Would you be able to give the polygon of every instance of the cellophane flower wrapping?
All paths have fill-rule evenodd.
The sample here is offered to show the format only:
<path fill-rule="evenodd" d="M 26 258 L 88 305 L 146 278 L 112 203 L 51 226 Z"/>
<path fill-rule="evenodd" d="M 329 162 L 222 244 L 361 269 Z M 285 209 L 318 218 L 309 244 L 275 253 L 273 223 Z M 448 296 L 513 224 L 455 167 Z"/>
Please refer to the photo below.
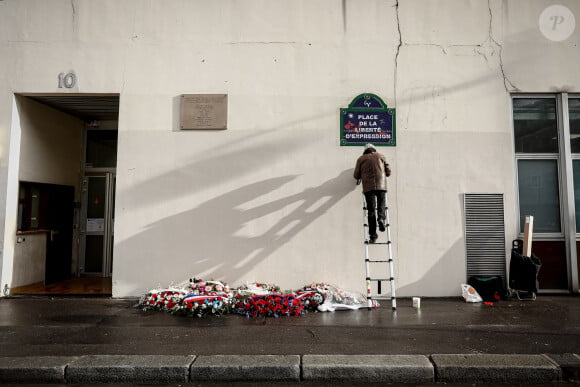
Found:
<path fill-rule="evenodd" d="M 228 285 L 218 281 L 206 281 L 196 278 L 192 278 L 188 282 L 166 289 L 156 289 L 149 292 L 142 297 L 136 306 L 144 310 L 162 310 L 177 314 L 181 314 L 200 317 L 206 315 L 221 315 L 230 312 L 233 296 Z"/>
<path fill-rule="evenodd" d="M 266 295 L 274 293 L 279 294 L 281 293 L 280 287 L 274 284 L 262 283 L 255 282 L 253 283 L 247 283 L 235 289 L 235 293 L 243 295 Z"/>
<path fill-rule="evenodd" d="M 343 309 L 355 309 L 368 306 L 367 299 L 363 294 L 344 290 L 334 285 L 322 282 L 308 285 L 297 291 L 287 291 L 282 293 L 279 286 L 272 284 L 255 282 L 246 284 L 235 289 L 231 289 L 227 284 L 219 281 L 207 281 L 197 278 L 193 278 L 186 282 L 164 289 L 153 289 L 144 295 L 136 306 L 144 310 L 162 310 L 176 314 L 200 317 L 208 315 L 222 315 L 231 312 L 249 317 L 267 317 L 298 316 L 307 312 L 324 311 L 331 311 Z M 378 303 L 374 300 L 371 306 L 378 307 Z"/>
<path fill-rule="evenodd" d="M 324 301 L 316 303 L 316 310 L 321 311 L 348 310 L 358 309 L 364 307 L 368 307 L 368 298 L 362 294 L 363 293 L 344 290 L 335 285 L 323 282 L 319 283 L 314 283 L 306 286 L 299 292 L 314 292 L 321 295 Z M 374 300 L 371 303 L 371 307 L 380 307 L 379 303 Z"/>
<path fill-rule="evenodd" d="M 139 307 L 144 310 L 156 310 L 173 311 L 176 306 L 180 304 L 187 293 L 185 289 L 172 287 L 165 289 L 154 289 L 142 296 L 138 304 Z"/>

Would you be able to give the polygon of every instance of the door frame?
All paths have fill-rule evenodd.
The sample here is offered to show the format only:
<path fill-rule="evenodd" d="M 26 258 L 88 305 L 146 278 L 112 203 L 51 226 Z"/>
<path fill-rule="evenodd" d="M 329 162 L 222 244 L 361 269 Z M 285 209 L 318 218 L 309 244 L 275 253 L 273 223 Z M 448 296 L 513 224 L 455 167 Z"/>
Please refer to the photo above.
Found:
<path fill-rule="evenodd" d="M 558 171 L 559 207 L 561 231 L 557 233 L 534 233 L 534 241 L 560 241 L 565 243 L 567 274 L 567 289 L 541 289 L 540 293 L 561 293 L 562 291 L 579 292 L 578 252 L 576 246 L 580 230 L 576 230 L 575 215 L 576 217 L 572 160 L 579 157 L 571 153 L 570 136 L 570 128 L 568 102 L 568 98 L 578 98 L 578 95 L 565 93 L 513 93 L 510 97 L 512 134 L 514 130 L 513 102 L 514 98 L 543 98 L 555 100 L 558 143 L 558 154 L 519 154 L 514 151 L 514 164 L 516 192 L 518 238 L 523 239 L 523 231 L 520 226 L 519 216 L 520 214 L 518 164 L 518 160 L 551 159 L 556 160 Z"/>
<path fill-rule="evenodd" d="M 81 211 L 79 233 L 79 275 L 84 276 L 89 276 L 112 277 L 113 242 L 114 234 L 114 200 L 115 190 L 116 172 L 114 168 L 92 168 L 86 170 L 81 180 Z M 106 190 L 105 193 L 104 216 L 103 231 L 87 231 L 87 219 L 88 199 L 88 181 L 90 177 L 104 177 Z M 85 271 L 86 247 L 86 237 L 93 235 L 103 235 L 103 253 L 102 270 L 99 272 L 89 272 Z"/>

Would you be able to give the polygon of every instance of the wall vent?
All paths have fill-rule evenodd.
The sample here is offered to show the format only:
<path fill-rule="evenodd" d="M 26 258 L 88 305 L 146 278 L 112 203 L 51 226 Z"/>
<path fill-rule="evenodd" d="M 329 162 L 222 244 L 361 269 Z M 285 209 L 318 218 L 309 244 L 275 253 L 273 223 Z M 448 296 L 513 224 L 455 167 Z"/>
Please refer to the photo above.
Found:
<path fill-rule="evenodd" d="M 504 199 L 503 194 L 464 193 L 465 232 L 467 278 L 474 276 L 501 276 L 505 285 L 506 275 L 505 227 L 504 220 Z"/>

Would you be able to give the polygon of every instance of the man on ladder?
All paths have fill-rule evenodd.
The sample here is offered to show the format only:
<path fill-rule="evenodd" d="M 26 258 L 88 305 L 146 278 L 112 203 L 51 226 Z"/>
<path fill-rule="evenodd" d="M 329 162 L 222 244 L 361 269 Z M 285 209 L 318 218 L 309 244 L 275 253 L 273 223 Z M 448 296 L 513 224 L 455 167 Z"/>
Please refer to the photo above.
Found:
<path fill-rule="evenodd" d="M 375 145 L 369 143 L 364 146 L 363 155 L 358 158 L 356 164 L 354 172 L 354 177 L 359 185 L 362 179 L 362 189 L 365 197 L 368 214 L 369 239 L 370 243 L 374 243 L 378 237 L 376 230 L 377 226 L 377 210 L 378 212 L 378 226 L 380 231 L 385 231 L 385 222 L 386 218 L 385 211 L 385 201 L 387 186 L 386 178 L 390 176 L 391 171 L 384 155 L 376 151 Z"/>
<path fill-rule="evenodd" d="M 375 299 L 390 299 L 392 303 L 392 309 L 396 310 L 395 280 L 394 275 L 393 259 L 389 218 L 387 199 L 387 186 L 386 181 L 391 171 L 384 155 L 378 153 L 373 144 L 365 144 L 363 155 L 357 159 L 354 175 L 358 185 L 362 181 L 364 195 L 366 204 L 363 208 L 367 216 L 365 227 L 365 262 L 367 289 L 367 300 L 369 309 L 373 308 Z M 388 259 L 370 259 L 369 254 L 369 244 L 374 244 L 378 237 L 376 230 L 377 226 L 377 216 L 379 231 L 387 231 L 387 241 L 379 244 L 387 246 Z M 387 276 L 378 277 L 371 276 L 371 265 L 378 265 L 388 263 Z M 382 292 L 382 282 L 390 282 L 391 288 L 391 297 L 385 297 Z M 372 281 L 377 283 L 377 298 L 372 293 Z M 368 241 L 366 238 L 368 227 Z M 387 269 L 383 267 L 381 272 Z"/>

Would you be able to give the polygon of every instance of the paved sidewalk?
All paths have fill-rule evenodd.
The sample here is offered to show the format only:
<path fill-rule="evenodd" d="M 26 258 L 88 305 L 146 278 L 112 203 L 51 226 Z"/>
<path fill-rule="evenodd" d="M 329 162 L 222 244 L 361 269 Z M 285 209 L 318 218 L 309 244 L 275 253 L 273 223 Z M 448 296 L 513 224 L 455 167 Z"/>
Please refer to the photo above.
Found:
<path fill-rule="evenodd" d="M 342 382 L 347 383 L 386 382 L 424 384 L 445 382 L 464 383 L 486 382 L 533 383 L 578 380 L 580 365 L 580 313 L 580 296 L 541 296 L 535 301 L 500 301 L 492 306 L 465 303 L 459 298 L 437 299 L 422 298 L 421 309 L 413 309 L 409 299 L 399 299 L 397 311 L 392 312 L 389 303 L 380 309 L 323 313 L 311 313 L 298 317 L 248 319 L 237 315 L 197 318 L 173 316 L 164 312 L 143 312 L 133 307 L 137 300 L 65 298 L 0 298 L 0 384 L 12 382 L 45 383 L 174 383 L 235 380 L 304 383 Z"/>

